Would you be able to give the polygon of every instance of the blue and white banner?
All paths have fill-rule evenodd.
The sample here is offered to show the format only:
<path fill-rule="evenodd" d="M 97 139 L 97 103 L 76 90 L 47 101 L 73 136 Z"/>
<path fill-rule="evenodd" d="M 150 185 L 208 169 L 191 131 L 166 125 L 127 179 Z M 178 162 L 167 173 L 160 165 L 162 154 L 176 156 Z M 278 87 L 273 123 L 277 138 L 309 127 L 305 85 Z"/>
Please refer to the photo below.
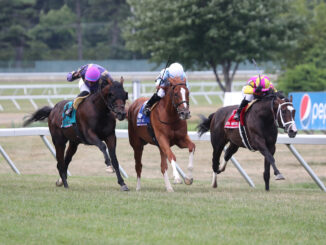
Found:
<path fill-rule="evenodd" d="M 293 104 L 296 110 L 295 121 L 297 128 L 303 130 L 326 130 L 326 92 L 295 92 L 288 94 L 293 97 Z"/>

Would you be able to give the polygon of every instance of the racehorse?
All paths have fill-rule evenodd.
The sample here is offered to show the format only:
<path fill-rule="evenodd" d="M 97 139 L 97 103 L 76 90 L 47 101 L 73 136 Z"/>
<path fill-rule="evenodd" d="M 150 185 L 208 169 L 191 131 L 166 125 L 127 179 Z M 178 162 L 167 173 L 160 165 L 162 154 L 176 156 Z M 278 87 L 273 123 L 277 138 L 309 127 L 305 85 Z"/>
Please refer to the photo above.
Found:
<path fill-rule="evenodd" d="M 137 186 L 136 190 L 141 190 L 140 178 L 141 179 L 142 164 L 141 160 L 144 146 L 148 143 L 158 145 L 161 157 L 161 169 L 164 179 L 166 188 L 168 192 L 173 192 L 173 189 L 170 183 L 167 172 L 168 167 L 166 159 L 168 159 L 172 166 L 175 183 L 181 183 L 180 175 L 178 173 L 179 170 L 185 183 L 189 185 L 192 184 L 193 157 L 195 149 L 195 145 L 190 139 L 187 133 L 187 124 L 186 119 L 190 118 L 189 101 L 189 91 L 184 80 L 177 78 L 169 78 L 169 85 L 164 88 L 166 94 L 151 111 L 150 118 L 151 126 L 157 140 L 156 143 L 147 127 L 148 126 L 137 126 L 137 116 L 142 106 L 147 99 L 145 98 L 140 98 L 134 101 L 130 106 L 128 110 L 128 125 L 129 141 L 134 151 L 135 167 L 137 175 Z M 174 153 L 169 148 L 174 145 L 176 145 L 180 148 L 188 148 L 189 152 L 188 177 L 178 167 Z"/>
<path fill-rule="evenodd" d="M 295 114 L 295 110 L 292 103 L 292 97 L 290 100 L 284 97 L 281 93 L 270 93 L 253 104 L 246 113 L 244 120 L 244 124 L 247 130 L 247 138 L 253 150 L 258 151 L 264 156 L 264 172 L 263 176 L 265 183 L 265 190 L 269 191 L 270 169 L 271 164 L 277 180 L 284 178 L 275 165 L 275 160 L 273 156 L 276 150 L 275 146 L 278 132 L 278 127 L 282 128 L 291 138 L 295 137 L 297 130 L 294 120 Z M 210 130 L 211 134 L 211 142 L 213 149 L 213 156 L 212 160 L 213 176 L 212 185 L 215 189 L 217 185 L 216 179 L 218 174 L 225 170 L 227 162 L 237 151 L 239 147 L 245 147 L 238 129 L 234 129 L 224 128 L 224 126 L 237 106 L 227 106 L 222 108 L 211 114 L 208 118 L 202 116 L 202 122 L 197 126 L 200 137 L 204 133 Z M 219 160 L 222 152 L 225 146 L 229 142 L 231 143 L 226 150 L 224 157 L 224 162 L 221 168 Z"/>
<path fill-rule="evenodd" d="M 63 181 L 64 188 L 68 188 L 67 177 L 67 172 L 68 166 L 77 150 L 79 144 L 82 143 L 88 145 L 96 145 L 104 155 L 106 166 L 110 165 L 111 160 L 116 173 L 117 178 L 122 191 L 127 191 L 129 190 L 122 177 L 119 170 L 119 164 L 116 155 L 116 137 L 115 133 L 116 119 L 122 120 L 126 117 L 125 107 L 125 103 L 128 98 L 128 94 L 123 87 L 123 77 L 120 82 L 114 81 L 107 81 L 108 84 L 100 87 L 99 91 L 88 96 L 78 107 L 76 114 L 76 127 L 61 128 L 63 110 L 65 105 L 68 101 L 66 100 L 58 102 L 53 108 L 46 106 L 36 111 L 24 122 L 24 127 L 35 121 L 39 121 L 48 118 L 48 124 L 54 146 L 56 151 L 57 167 L 61 179 L 56 182 L 57 186 L 61 186 Z M 69 140 L 69 145 L 65 154 L 66 144 Z M 107 153 L 106 146 L 109 152 L 110 158 Z"/>

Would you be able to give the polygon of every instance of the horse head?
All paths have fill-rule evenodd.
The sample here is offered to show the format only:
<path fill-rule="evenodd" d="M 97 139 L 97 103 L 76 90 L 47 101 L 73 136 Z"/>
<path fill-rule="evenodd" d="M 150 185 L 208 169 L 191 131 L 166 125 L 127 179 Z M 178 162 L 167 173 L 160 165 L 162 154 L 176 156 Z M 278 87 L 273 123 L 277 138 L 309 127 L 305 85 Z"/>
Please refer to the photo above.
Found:
<path fill-rule="evenodd" d="M 186 85 L 186 78 L 182 79 L 178 77 L 174 78 L 168 78 L 169 84 L 167 93 L 169 94 L 172 101 L 172 105 L 176 110 L 178 114 L 180 119 L 185 120 L 190 118 L 191 117 L 189 107 L 189 91 Z"/>
<path fill-rule="evenodd" d="M 113 112 L 120 121 L 125 119 L 126 115 L 125 106 L 126 101 L 128 98 L 128 92 L 125 91 L 123 87 L 123 83 L 124 81 L 123 77 L 121 77 L 120 82 L 116 81 L 111 82 L 109 85 L 104 88 L 102 92 L 104 96 L 103 96 L 107 107 Z"/>
<path fill-rule="evenodd" d="M 277 96 L 274 100 L 274 108 L 276 112 L 275 120 L 278 127 L 283 128 L 290 138 L 294 138 L 297 134 L 297 130 L 294 119 L 295 117 L 295 109 L 293 106 L 292 101 L 292 97 L 289 99 L 282 96 Z"/>

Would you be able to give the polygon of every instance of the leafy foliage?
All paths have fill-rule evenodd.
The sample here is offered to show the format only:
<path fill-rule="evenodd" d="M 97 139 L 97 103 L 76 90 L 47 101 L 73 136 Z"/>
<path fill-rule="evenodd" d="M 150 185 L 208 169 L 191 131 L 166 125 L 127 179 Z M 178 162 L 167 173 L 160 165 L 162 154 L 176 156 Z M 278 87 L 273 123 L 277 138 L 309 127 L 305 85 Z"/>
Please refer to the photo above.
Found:
<path fill-rule="evenodd" d="M 306 20 L 305 28 L 301 37 L 298 41 L 296 49 L 290 53 L 286 51 L 283 55 L 284 65 L 284 71 L 279 80 L 279 85 L 285 92 L 298 91 L 321 91 L 326 90 L 326 74 L 325 70 L 326 66 L 326 15 L 325 16 L 326 8 L 326 4 L 325 2 L 298 0 L 297 2 L 302 4 L 300 8 L 305 10 L 303 15 Z"/>
<path fill-rule="evenodd" d="M 254 57 L 258 62 L 272 59 L 275 52 L 292 46 L 293 41 L 300 30 L 300 18 L 291 13 L 291 1 L 284 1 L 248 0 L 244 1 L 228 0 L 211 0 L 207 1 L 197 0 L 178 1 L 168 0 L 163 2 L 158 0 L 128 0 L 133 10 L 133 15 L 128 20 L 125 32 L 125 36 L 127 40 L 127 47 L 134 51 L 139 51 L 145 54 L 150 54 L 152 60 L 158 63 L 165 62 L 168 57 L 181 62 L 188 68 L 209 68 L 213 70 L 217 81 L 223 91 L 230 91 L 234 74 L 238 68 L 238 64 Z M 225 85 L 221 81 L 217 72 L 218 65 L 222 68 Z"/>

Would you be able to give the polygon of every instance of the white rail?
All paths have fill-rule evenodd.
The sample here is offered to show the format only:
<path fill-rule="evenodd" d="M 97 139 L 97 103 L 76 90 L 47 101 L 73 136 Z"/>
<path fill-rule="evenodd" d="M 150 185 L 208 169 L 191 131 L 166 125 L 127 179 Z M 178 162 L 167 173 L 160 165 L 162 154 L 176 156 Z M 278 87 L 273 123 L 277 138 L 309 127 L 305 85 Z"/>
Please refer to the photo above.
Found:
<path fill-rule="evenodd" d="M 287 146 L 297 159 L 320 188 L 322 190 L 326 193 L 326 188 L 322 181 L 318 177 L 304 160 L 300 154 L 296 150 L 292 144 L 321 145 L 326 145 L 326 135 L 298 135 L 294 138 L 290 138 L 286 135 L 282 134 L 279 134 L 277 140 L 277 144 L 286 144 Z M 50 135 L 49 129 L 46 127 L 35 127 L 33 128 L 18 128 L 0 129 L 0 137 L 28 136 L 43 136 Z M 249 184 L 250 186 L 255 187 L 252 181 L 239 164 L 233 156 L 231 160 L 236 167 Z M 192 140 L 206 141 L 210 140 L 210 133 L 206 133 L 199 139 L 197 132 L 188 132 L 188 134 Z M 19 175 L 19 170 L 15 166 L 9 157 L 0 145 L 0 152 L 14 171 Z M 116 134 L 117 138 L 128 138 L 128 130 L 121 130 L 117 129 Z M 48 146 L 50 150 L 52 149 Z"/>

